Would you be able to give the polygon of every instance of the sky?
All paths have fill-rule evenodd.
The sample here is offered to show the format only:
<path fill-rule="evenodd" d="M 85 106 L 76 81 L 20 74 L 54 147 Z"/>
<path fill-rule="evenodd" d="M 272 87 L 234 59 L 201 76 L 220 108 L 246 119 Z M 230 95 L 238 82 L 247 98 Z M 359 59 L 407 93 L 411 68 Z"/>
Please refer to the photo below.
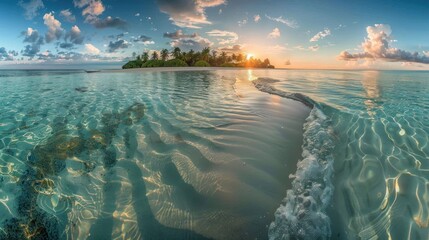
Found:
<path fill-rule="evenodd" d="M 277 68 L 376 69 L 404 69 L 429 70 L 429 0 L 411 0 L 407 1 L 391 0 L 370 1 L 318 0 L 18 0 L 0 0 L 0 68 L 88 68 L 92 67 L 117 68 L 134 56 L 143 52 L 178 47 L 185 51 L 193 50 L 198 51 L 205 47 L 209 47 L 220 52 L 251 54 L 260 59 L 269 58 Z"/>

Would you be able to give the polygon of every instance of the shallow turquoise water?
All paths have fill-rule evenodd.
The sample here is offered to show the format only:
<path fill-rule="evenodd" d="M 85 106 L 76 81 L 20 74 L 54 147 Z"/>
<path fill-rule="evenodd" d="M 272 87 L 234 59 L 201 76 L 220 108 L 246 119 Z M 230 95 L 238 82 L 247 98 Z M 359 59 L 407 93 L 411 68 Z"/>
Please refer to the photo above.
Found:
<path fill-rule="evenodd" d="M 259 92 L 249 81 L 247 71 L 151 72 L 104 73 L 88 74 L 80 72 L 54 71 L 2 71 L 0 99 L 0 239 L 202 239 L 263 239 L 268 237 L 268 226 L 274 218 L 274 212 L 284 197 L 285 190 L 290 186 L 289 174 L 293 173 L 301 152 L 302 124 L 310 111 L 300 103 Z"/>
<path fill-rule="evenodd" d="M 214 70 L 179 72 L 107 72 L 92 74 L 69 71 L 0 71 L 0 239 L 208 239 L 429 239 L 429 73 L 401 71 L 294 71 L 272 70 Z"/>
<path fill-rule="evenodd" d="M 290 71 L 276 73 L 271 79 L 260 79 L 257 85 L 261 90 L 286 97 L 293 98 L 312 106 L 320 115 L 312 114 L 307 121 L 303 150 L 303 171 L 297 175 L 293 189 L 288 192 L 285 204 L 278 209 L 275 220 L 269 229 L 273 239 L 287 236 L 311 239 L 316 237 L 342 239 L 429 239 L 429 72 L 391 71 Z M 296 95 L 292 93 L 300 93 L 304 95 Z M 316 172 L 314 166 L 319 168 Z"/>

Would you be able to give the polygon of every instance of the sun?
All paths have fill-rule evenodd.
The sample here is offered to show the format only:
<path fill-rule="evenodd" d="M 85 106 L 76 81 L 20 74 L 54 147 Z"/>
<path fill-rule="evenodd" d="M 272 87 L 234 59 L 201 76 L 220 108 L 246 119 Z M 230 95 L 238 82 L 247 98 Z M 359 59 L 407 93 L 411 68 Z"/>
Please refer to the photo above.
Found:
<path fill-rule="evenodd" d="M 248 60 L 253 57 L 254 57 L 254 54 L 250 53 L 248 53 L 246 57 L 247 61 Z"/>

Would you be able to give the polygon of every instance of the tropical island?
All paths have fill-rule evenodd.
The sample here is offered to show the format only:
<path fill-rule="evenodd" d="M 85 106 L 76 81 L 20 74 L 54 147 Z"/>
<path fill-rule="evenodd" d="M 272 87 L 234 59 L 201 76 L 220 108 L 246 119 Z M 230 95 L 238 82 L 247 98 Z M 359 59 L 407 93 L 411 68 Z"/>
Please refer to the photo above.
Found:
<path fill-rule="evenodd" d="M 178 47 L 175 47 L 171 52 L 167 49 L 163 49 L 160 51 L 153 51 L 150 55 L 148 51 L 146 51 L 141 55 L 137 55 L 133 56 L 135 59 L 128 62 L 122 66 L 122 69 L 139 68 L 164 67 L 232 67 L 255 68 L 275 68 L 275 66 L 271 65 L 269 59 L 267 58 L 263 61 L 250 55 L 243 55 L 242 53 L 236 54 L 235 53 L 229 54 L 223 51 L 219 55 L 216 50 L 211 50 L 208 46 L 201 51 L 195 52 L 192 48 L 189 52 L 183 51 Z"/>

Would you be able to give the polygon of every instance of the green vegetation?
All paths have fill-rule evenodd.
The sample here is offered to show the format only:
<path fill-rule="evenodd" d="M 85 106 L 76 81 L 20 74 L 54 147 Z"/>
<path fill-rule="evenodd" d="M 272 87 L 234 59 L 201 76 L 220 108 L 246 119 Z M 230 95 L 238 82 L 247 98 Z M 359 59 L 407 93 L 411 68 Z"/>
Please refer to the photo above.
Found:
<path fill-rule="evenodd" d="M 197 67 L 210 67 L 210 64 L 207 62 L 203 60 L 200 60 L 196 62 L 194 66 Z"/>
<path fill-rule="evenodd" d="M 182 60 L 178 59 L 171 59 L 169 60 L 164 63 L 164 67 L 187 67 L 188 65 L 187 63 Z"/>
<path fill-rule="evenodd" d="M 142 66 L 141 67 L 143 68 L 158 67 L 164 67 L 164 65 L 165 61 L 161 60 L 153 59 L 154 60 L 149 60 L 138 67 Z"/>
<path fill-rule="evenodd" d="M 136 68 L 166 67 L 185 67 L 189 66 L 202 67 L 234 67 L 257 68 L 275 68 L 271 64 L 268 58 L 263 61 L 250 57 L 249 58 L 240 53 L 236 54 L 232 53 L 221 52 L 220 54 L 215 50 L 210 50 L 210 48 L 205 48 L 201 51 L 195 52 L 193 49 L 188 52 L 183 52 L 180 48 L 176 47 L 171 52 L 167 49 L 163 49 L 160 51 L 153 51 L 150 55 L 149 52 L 145 52 L 141 55 L 137 55 L 136 59 L 129 62 L 122 66 L 123 69 Z"/>
<path fill-rule="evenodd" d="M 130 61 L 124 65 L 123 66 L 122 68 L 125 69 L 136 68 L 140 68 L 142 66 L 143 62 L 144 61 L 138 60 L 132 60 L 134 61 Z"/>

